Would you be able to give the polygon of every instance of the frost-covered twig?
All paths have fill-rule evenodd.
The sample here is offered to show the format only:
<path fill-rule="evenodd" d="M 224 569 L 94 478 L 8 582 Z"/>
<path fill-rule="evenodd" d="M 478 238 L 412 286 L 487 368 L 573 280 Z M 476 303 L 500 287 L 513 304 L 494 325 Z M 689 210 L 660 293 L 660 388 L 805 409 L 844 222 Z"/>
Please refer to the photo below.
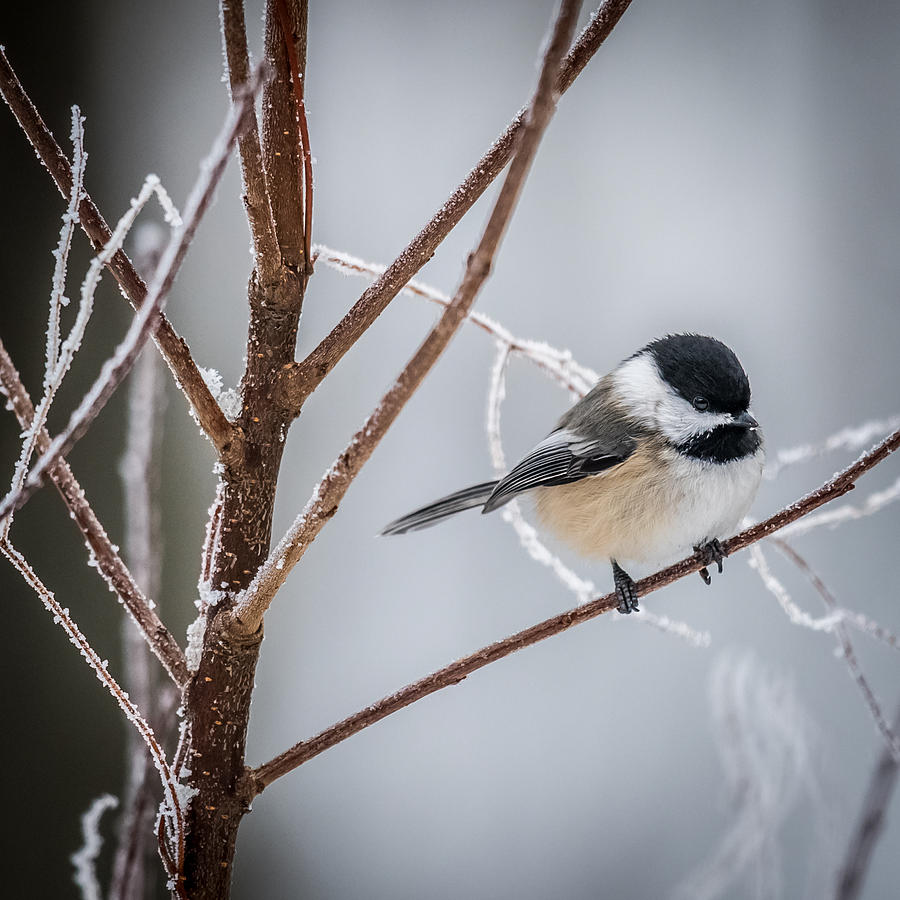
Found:
<path fill-rule="evenodd" d="M 834 633 L 840 647 L 842 657 L 863 698 L 880 733 L 896 758 L 900 761 L 900 739 L 891 728 L 869 683 L 859 664 L 855 650 L 846 628 L 842 622 L 838 603 L 819 576 L 814 572 L 804 558 L 797 553 L 787 542 L 776 538 L 773 542 L 786 557 L 803 572 L 820 596 L 829 613 L 827 617 L 815 620 L 796 606 L 783 584 L 771 571 L 762 550 L 758 544 L 751 549 L 751 565 L 758 573 L 765 587 L 774 595 L 792 623 L 812 629 Z"/>
<path fill-rule="evenodd" d="M 798 536 L 823 526 L 833 528 L 851 521 L 859 520 L 880 511 L 884 508 L 900 499 L 900 476 L 888 488 L 869 494 L 861 505 L 843 504 L 832 509 L 825 510 L 813 516 L 809 516 L 793 524 L 783 535 L 786 538 Z"/>
<path fill-rule="evenodd" d="M 117 798 L 109 794 L 104 794 L 94 799 L 86 812 L 82 815 L 81 822 L 83 844 L 70 858 L 75 870 L 73 878 L 83 900 L 102 900 L 103 896 L 98 881 L 95 864 L 102 848 L 103 841 L 99 831 L 100 819 L 105 811 L 116 808 L 118 804 Z"/>
<path fill-rule="evenodd" d="M 184 855 L 184 809 L 181 795 L 183 791 L 173 774 L 155 734 L 134 703 L 109 672 L 106 661 L 101 659 L 78 628 L 67 609 L 60 606 L 53 593 L 42 582 L 19 551 L 7 540 L 0 543 L 0 550 L 19 572 L 62 628 L 101 682 L 113 697 L 128 720 L 133 725 L 147 745 L 162 782 L 165 798 L 163 810 L 168 836 L 175 850 L 175 870 L 169 873 L 176 882 L 182 870 Z"/>
<path fill-rule="evenodd" d="M 239 134 L 246 125 L 246 115 L 262 82 L 261 75 L 257 72 L 255 79 L 233 105 L 208 157 L 201 166 L 201 172 L 191 191 L 185 206 L 184 222 L 173 234 L 160 261 L 144 302 L 133 319 L 128 331 L 111 358 L 105 362 L 97 379 L 73 413 L 65 429 L 53 441 L 34 466 L 20 489 L 8 495 L 0 505 L 0 519 L 20 507 L 42 483 L 44 475 L 57 459 L 67 454 L 84 433 L 130 370 L 138 354 L 158 323 L 157 315 L 162 309 L 200 222 L 209 205 L 229 158 L 231 150 Z"/>
<path fill-rule="evenodd" d="M 54 252 L 55 264 L 52 284 L 46 346 L 45 379 L 45 386 L 50 373 L 55 370 L 58 358 L 60 337 L 60 317 L 62 307 L 68 304 L 68 300 L 65 296 L 65 285 L 68 260 L 74 235 L 78 222 L 78 211 L 84 192 L 84 177 L 87 155 L 84 150 L 84 120 L 77 106 L 72 107 L 72 125 L 70 136 L 73 146 L 72 182 L 67 209 L 63 215 L 63 222 L 57 247 Z"/>
<path fill-rule="evenodd" d="M 434 254 L 437 248 L 509 162 L 517 148 L 526 117 L 524 108 L 516 116 L 440 209 L 391 264 L 382 276 L 362 294 L 357 302 L 318 346 L 301 362 L 293 383 L 293 396 L 289 405 L 298 414 L 303 402 L 384 310 L 402 288 Z M 602 0 L 587 26 L 572 46 L 556 77 L 555 92 L 561 95 L 568 89 L 612 30 L 630 4 L 630 0 Z"/>
<path fill-rule="evenodd" d="M 221 456 L 229 451 L 236 436 L 235 430 L 225 417 L 206 385 L 192 357 L 187 343 L 177 334 L 168 320 L 161 312 L 157 312 L 154 338 L 165 358 L 179 386 L 195 412 L 201 427 Z M 0 46 L 0 92 L 28 139 L 64 197 L 69 198 L 73 181 L 71 164 L 58 145 L 16 76 L 4 52 Z M 140 308 L 147 298 L 147 287 L 124 252 L 120 250 L 109 260 L 109 268 L 127 298 L 135 308 Z M 84 192 L 79 209 L 79 222 L 96 250 L 100 250 L 110 239 L 111 231 L 90 196 Z"/>
<path fill-rule="evenodd" d="M 589 391 L 599 377 L 597 373 L 574 360 L 570 351 L 558 349 L 546 343 L 517 337 L 497 321 L 482 313 L 474 310 L 468 313 L 465 320 L 487 333 L 496 341 L 509 347 L 512 354 L 519 355 L 532 362 L 576 397 L 580 398 Z M 367 262 L 350 254 L 321 245 L 313 245 L 313 262 L 321 262 L 345 275 L 355 275 L 373 280 L 386 272 L 386 267 L 380 264 Z M 440 290 L 420 281 L 411 280 L 401 289 L 401 293 L 423 298 L 444 307 L 448 306 L 452 298 Z"/>
<path fill-rule="evenodd" d="M 260 792 L 275 780 L 335 745 L 399 710 L 437 691 L 458 683 L 473 672 L 526 647 L 615 609 L 618 602 L 616 594 L 612 592 L 489 645 L 428 675 L 331 726 L 308 740 L 300 742 L 252 772 L 256 793 Z M 726 554 L 731 555 L 771 535 L 823 505 L 851 490 L 858 479 L 900 447 L 900 430 L 894 432 L 853 463 L 816 490 L 722 543 Z M 641 597 L 698 571 L 704 566 L 704 556 L 696 554 L 637 582 L 636 587 Z M 276 555 L 272 564 L 279 563 Z"/>
<path fill-rule="evenodd" d="M 886 814 L 897 784 L 900 767 L 889 746 L 884 746 L 874 769 L 862 803 L 862 807 L 837 876 L 835 900 L 857 900 L 861 893 L 875 847 L 884 831 Z M 900 706 L 898 706 L 893 719 L 893 731 L 900 734 Z"/>
<path fill-rule="evenodd" d="M 460 326 L 489 274 L 498 249 L 509 223 L 541 138 L 555 110 L 556 98 L 553 88 L 563 55 L 573 33 L 580 3 L 573 0 L 563 0 L 543 60 L 537 88 L 530 104 L 525 127 L 515 155 L 478 244 L 469 257 L 464 276 L 452 301 L 423 343 L 369 417 L 319 483 L 306 507 L 258 571 L 249 587 L 237 599 L 231 615 L 237 631 L 252 634 L 258 630 L 265 612 L 284 580 L 336 509 L 354 479 L 407 402 L 441 355 Z"/>
<path fill-rule="evenodd" d="M 66 461 L 59 459 L 49 472 L 74 521 L 82 532 L 90 554 L 90 560 L 132 616 L 152 650 L 177 686 L 183 687 L 189 676 L 184 656 L 178 644 L 158 616 L 152 603 L 140 589 L 103 528 Z M 33 406 L 15 367 L 0 339 L 0 385 L 24 431 L 29 427 L 33 416 Z M 38 436 L 37 448 L 43 453 L 50 444 L 50 438 L 45 429 Z"/>
<path fill-rule="evenodd" d="M 764 471 L 764 477 L 771 480 L 777 477 L 784 469 L 800 463 L 806 462 L 836 450 L 860 450 L 882 435 L 890 433 L 900 427 L 900 416 L 893 416 L 883 420 L 872 420 L 860 425 L 844 428 L 822 441 L 779 450 L 767 464 Z"/>
<path fill-rule="evenodd" d="M 94 306 L 94 296 L 104 269 L 113 255 L 121 248 L 138 215 L 152 196 L 156 194 L 167 221 L 175 228 L 181 225 L 181 218 L 157 176 L 152 174 L 147 176 L 137 197 L 132 200 L 129 210 L 121 217 L 106 246 L 91 262 L 81 288 L 81 295 L 77 316 L 65 341 L 59 347 L 54 338 L 53 368 L 49 367 L 52 332 L 59 329 L 53 313 L 54 303 L 64 287 L 62 283 L 57 284 L 58 273 L 54 273 L 54 285 L 51 298 L 51 322 L 48 331 L 48 367 L 45 372 L 43 396 L 36 410 L 32 424 L 26 432 L 21 453 L 16 468 L 8 497 L 21 493 L 39 432 L 45 425 L 51 404 L 81 345 Z M 12 511 L 0 524 L 0 536 L 6 537 L 12 525 Z M 73 135 L 81 132 L 83 120 L 75 109 L 78 122 L 73 121 Z M 82 135 L 76 142 L 75 160 L 79 161 L 84 157 L 81 149 Z M 81 184 L 79 174 L 75 183 Z"/>
<path fill-rule="evenodd" d="M 681 883 L 672 895 L 679 900 L 705 900 L 732 895 L 741 878 L 749 872 L 755 883 L 757 897 L 780 897 L 781 859 L 779 833 L 795 807 L 804 787 L 816 809 L 808 819 L 816 823 L 824 805 L 813 763 L 814 729 L 789 680 L 765 670 L 753 657 L 734 659 L 723 657 L 716 661 L 710 680 L 710 697 L 717 748 L 725 774 L 731 820 L 711 857 Z"/>
<path fill-rule="evenodd" d="M 20 455 L 15 467 L 9 491 L 17 491 L 23 482 L 34 450 L 38 432 L 44 427 L 51 403 L 62 376 L 57 374 L 59 369 L 61 309 L 69 302 L 65 295 L 65 283 L 69 256 L 76 226 L 78 222 L 78 209 L 84 192 L 83 183 L 87 156 L 84 150 L 84 120 L 77 106 L 72 107 L 72 126 L 70 135 L 73 147 L 72 185 L 67 208 L 63 215 L 63 222 L 57 246 L 53 252 L 55 263 L 51 286 L 50 305 L 46 338 L 44 389 L 44 394 L 37 408 L 31 425 L 24 432 Z M 8 537 L 13 519 L 12 514 L 0 524 L 0 540 Z M 87 324 L 81 308 L 73 332 L 83 320 Z M 64 364 L 63 374 L 69 365 Z"/>
<path fill-rule="evenodd" d="M 502 517 L 515 531 L 522 547 L 533 560 L 550 568 L 563 585 L 574 594 L 579 603 L 586 603 L 597 593 L 594 583 L 582 578 L 570 568 L 540 540 L 536 531 L 525 519 L 517 501 L 513 500 L 503 508 Z M 486 429 L 492 464 L 497 475 L 507 472 L 507 464 L 502 445 L 501 420 L 501 409 L 506 392 L 505 376 L 512 348 L 508 342 L 498 339 L 496 356 L 489 384 L 486 420 Z M 708 647 L 711 641 L 709 632 L 699 632 L 684 623 L 645 610 L 635 617 L 637 622 L 648 625 L 681 638 L 696 647 Z"/>

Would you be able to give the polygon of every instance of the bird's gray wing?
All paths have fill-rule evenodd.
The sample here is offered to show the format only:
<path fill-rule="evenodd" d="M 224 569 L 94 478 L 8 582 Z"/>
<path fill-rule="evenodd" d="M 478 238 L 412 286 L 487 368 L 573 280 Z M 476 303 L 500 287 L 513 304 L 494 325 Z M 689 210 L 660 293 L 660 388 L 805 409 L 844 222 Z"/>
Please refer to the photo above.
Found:
<path fill-rule="evenodd" d="M 636 442 L 626 434 L 607 432 L 600 436 L 587 436 L 572 429 L 560 428 L 544 439 L 500 480 L 483 506 L 483 512 L 489 512 L 508 502 L 514 495 L 539 487 L 547 487 L 570 483 L 599 474 L 624 461 L 633 453 Z"/>

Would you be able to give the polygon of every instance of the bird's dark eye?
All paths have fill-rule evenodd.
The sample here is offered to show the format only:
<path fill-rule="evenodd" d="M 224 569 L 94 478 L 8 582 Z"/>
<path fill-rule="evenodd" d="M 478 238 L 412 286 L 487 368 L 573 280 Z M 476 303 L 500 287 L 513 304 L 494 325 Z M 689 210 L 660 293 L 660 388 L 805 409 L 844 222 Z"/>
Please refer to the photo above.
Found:
<path fill-rule="evenodd" d="M 709 407 L 709 402 L 706 398 L 701 396 L 698 396 L 693 399 L 692 404 L 697 411 L 706 411 Z"/>

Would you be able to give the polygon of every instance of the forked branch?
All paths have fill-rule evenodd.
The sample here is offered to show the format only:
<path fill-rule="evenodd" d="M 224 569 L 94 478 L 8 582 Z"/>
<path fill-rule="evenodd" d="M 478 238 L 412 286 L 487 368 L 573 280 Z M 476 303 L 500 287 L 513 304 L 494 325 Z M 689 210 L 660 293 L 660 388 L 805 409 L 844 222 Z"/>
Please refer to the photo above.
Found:
<path fill-rule="evenodd" d="M 397 711 L 437 691 L 460 682 L 473 672 L 508 655 L 616 608 L 618 601 L 615 593 L 611 593 L 553 617 L 485 647 L 407 686 L 328 728 L 306 741 L 301 742 L 251 772 L 255 791 L 259 793 L 275 780 L 340 742 Z M 900 447 L 900 428 L 819 488 L 765 520 L 743 531 L 721 544 L 727 555 L 731 555 L 797 521 L 822 505 L 849 492 L 860 477 Z M 705 558 L 696 554 L 637 582 L 638 594 L 644 596 L 701 569 Z"/>
<path fill-rule="evenodd" d="M 248 124 L 238 141 L 245 207 L 254 247 L 255 266 L 260 279 L 266 284 L 277 280 L 281 260 L 276 238 L 262 158 L 258 126 L 255 109 L 248 110 Z M 219 4 L 222 30 L 222 37 L 231 99 L 250 78 L 250 70 L 243 0 L 220 0 Z"/>
<path fill-rule="evenodd" d="M 303 403 L 351 347 L 365 332 L 410 279 L 430 260 L 437 248 L 500 173 L 512 157 L 525 122 L 524 108 L 517 115 L 444 204 L 387 269 L 364 293 L 338 324 L 300 364 L 299 377 L 292 378 L 292 394 L 287 408 L 297 416 Z M 567 55 L 556 77 L 554 90 L 560 95 L 568 89 L 612 30 L 630 4 L 630 0 L 603 0 L 586 27 Z"/>
<path fill-rule="evenodd" d="M 232 611 L 232 619 L 239 631 L 250 635 L 258 630 L 265 612 L 287 575 L 334 512 L 354 479 L 412 395 L 437 361 L 464 320 L 489 274 L 498 248 L 511 218 L 541 138 L 555 110 L 558 94 L 554 88 L 560 63 L 573 33 L 581 2 L 563 1 L 545 53 L 537 88 L 528 110 L 519 146 L 478 245 L 469 258 L 462 281 L 452 301 L 418 350 L 321 482 L 307 507 L 263 565 Z"/>

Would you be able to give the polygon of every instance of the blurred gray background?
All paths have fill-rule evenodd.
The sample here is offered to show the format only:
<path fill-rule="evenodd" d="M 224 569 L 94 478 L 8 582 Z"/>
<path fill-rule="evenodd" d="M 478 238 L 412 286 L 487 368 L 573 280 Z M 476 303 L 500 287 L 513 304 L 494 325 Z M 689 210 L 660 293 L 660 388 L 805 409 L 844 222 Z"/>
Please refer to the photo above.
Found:
<path fill-rule="evenodd" d="M 895 372 L 900 326 L 900 6 L 887 2 L 687 0 L 637 0 L 559 107 L 479 307 L 521 336 L 545 339 L 601 372 L 653 337 L 675 329 L 709 332 L 732 344 L 749 372 L 770 449 L 821 439 L 842 427 L 900 411 Z M 712 854 L 736 819 L 710 707 L 710 678 L 718 660 L 747 659 L 796 699 L 803 762 L 782 793 L 804 782 L 771 829 L 758 862 L 724 886 L 720 896 L 824 896 L 843 851 L 882 741 L 830 635 L 794 628 L 740 555 L 708 589 L 693 577 L 647 599 L 646 607 L 712 633 L 709 650 L 608 615 L 502 661 L 365 731 L 278 782 L 257 800 L 239 835 L 234 894 L 238 898 L 666 898 Z M 375 540 L 384 522 L 447 491 L 491 476 L 483 423 L 493 343 L 466 326 L 375 454 L 270 611 L 248 741 L 250 762 L 259 762 L 446 662 L 574 604 L 550 572 L 528 559 L 499 517 L 468 516 L 406 539 Z M 546 2 L 311 3 L 307 99 L 316 178 L 315 241 L 387 263 L 434 212 L 528 96 L 553 3 Z M 148 172 L 157 172 L 180 206 L 226 111 L 216 4 L 94 2 L 4 5 L 0 41 L 58 138 L 67 137 L 72 102 L 87 116 L 88 188 L 109 220 L 117 218 Z M 78 818 L 94 796 L 122 788 L 124 730 L 112 701 L 6 562 L 0 570 L 7 625 L 3 666 L 4 882 L 9 897 L 75 897 L 67 856 L 79 845 Z M 436 313 L 419 300 L 400 296 L 312 399 L 291 433 L 282 471 L 275 529 L 278 536 L 433 322 Z M 35 396 L 40 386 L 46 306 L 62 202 L 5 109 L 0 117 L 3 210 L 1 334 Z M 169 302 L 170 316 L 200 362 L 234 385 L 242 366 L 249 239 L 234 162 Z M 179 636 L 192 618 L 201 539 L 214 485 L 211 450 L 170 390 L 163 448 L 164 616 Z M 14 537 L 117 673 L 119 608 L 85 561 L 79 538 L 55 496 L 45 488 L 18 517 Z M 843 602 L 897 630 L 897 507 L 876 517 L 796 542 Z M 122 393 L 70 457 L 112 539 L 121 541 Z M 518 455 L 543 436 L 570 400 L 526 362 L 513 361 L 503 422 L 506 452 Z M 50 423 L 58 429 L 129 320 L 111 280 L 101 290 L 90 336 Z M 298 353 L 304 356 L 356 298 L 365 284 L 319 267 L 307 294 Z M 844 450 L 764 484 L 752 513 L 760 518 L 809 489 L 856 454 Z M 451 293 L 487 213 L 482 200 L 419 277 Z M 891 898 L 900 879 L 900 800 L 896 799 L 863 896 Z M 859 658 L 889 714 L 900 696 L 900 658 L 859 635 Z M 770 550 L 770 562 L 798 602 L 818 616 L 821 604 L 802 579 Z M 897 462 L 889 460 L 860 484 L 856 500 L 898 478 Z M 13 471 L 17 429 L 8 414 L 0 421 L 5 479 Z M 251 48 L 261 47 L 261 6 L 248 4 Z M 80 238 L 69 291 L 76 292 L 89 256 Z M 608 572 L 566 559 L 607 588 Z M 763 736 L 780 711 L 757 718 Z"/>

